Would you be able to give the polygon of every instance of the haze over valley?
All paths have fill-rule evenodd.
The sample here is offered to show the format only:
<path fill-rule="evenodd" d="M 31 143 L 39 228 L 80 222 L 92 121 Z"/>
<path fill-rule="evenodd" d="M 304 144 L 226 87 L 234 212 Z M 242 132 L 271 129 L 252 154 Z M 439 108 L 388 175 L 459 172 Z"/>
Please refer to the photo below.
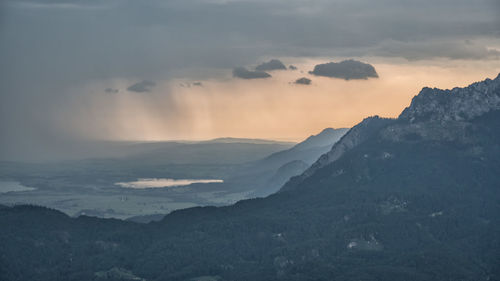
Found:
<path fill-rule="evenodd" d="M 197 142 L 129 143 L 116 143 L 113 153 L 105 154 L 107 158 L 97 158 L 48 163 L 28 163 L 2 162 L 0 189 L 3 193 L 0 197 L 0 204 L 32 204 L 50 207 L 63 211 L 72 216 L 78 216 L 82 214 L 125 219 L 130 217 L 156 215 L 160 217 L 174 210 L 188 207 L 212 205 L 227 205 L 242 199 L 265 196 L 275 192 L 291 177 L 299 174 L 330 148 L 348 129 L 326 129 L 300 143 L 283 142 L 253 139 L 240 139 L 224 138 Z M 105 147 L 113 147 L 112 143 L 105 143 Z"/>

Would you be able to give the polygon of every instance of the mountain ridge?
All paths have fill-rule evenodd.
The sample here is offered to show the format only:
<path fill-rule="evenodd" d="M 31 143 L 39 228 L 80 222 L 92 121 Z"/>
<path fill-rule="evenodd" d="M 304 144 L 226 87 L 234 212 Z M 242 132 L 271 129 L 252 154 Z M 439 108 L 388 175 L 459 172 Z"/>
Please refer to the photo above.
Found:
<path fill-rule="evenodd" d="M 450 90 L 445 90 L 434 88 L 424 87 L 412 100 L 410 105 L 399 115 L 398 119 L 405 119 L 411 122 L 416 122 L 422 120 L 461 121 L 470 119 L 483 114 L 494 109 L 500 109 L 500 97 L 498 93 L 500 85 L 500 73 L 495 79 L 487 79 L 483 81 L 474 83 L 466 87 L 461 88 L 457 87 Z"/>
<path fill-rule="evenodd" d="M 391 127 L 381 133 L 388 139 L 399 140 L 405 136 L 429 138 L 454 139 L 460 136 L 449 134 L 448 128 L 452 127 L 457 133 L 464 132 L 465 126 L 464 122 L 493 110 L 500 109 L 500 72 L 495 79 L 486 79 L 461 88 L 457 87 L 447 90 L 425 87 L 413 98 L 409 106 L 404 109 L 398 118 L 382 118 L 378 116 L 368 117 L 352 128 L 334 145 L 330 151 L 324 154 L 314 163 L 300 175 L 292 178 L 283 186 L 282 191 L 291 188 L 313 174 L 318 170 L 340 158 L 345 152 L 360 144 L 375 133 L 379 133 L 384 127 Z M 432 122 L 435 130 L 427 130 L 418 124 L 425 121 Z M 400 121 L 411 124 L 402 125 Z"/>
<path fill-rule="evenodd" d="M 279 162 L 280 166 L 291 161 L 297 160 L 301 160 L 305 162 L 315 161 L 318 157 L 333 146 L 349 129 L 345 128 L 340 128 L 336 129 L 330 128 L 325 128 L 318 134 L 310 136 L 303 141 L 288 149 L 274 153 L 266 157 L 262 162 L 266 162 L 270 163 Z M 306 157 L 302 157 L 295 155 L 301 151 L 304 152 L 308 152 Z"/>

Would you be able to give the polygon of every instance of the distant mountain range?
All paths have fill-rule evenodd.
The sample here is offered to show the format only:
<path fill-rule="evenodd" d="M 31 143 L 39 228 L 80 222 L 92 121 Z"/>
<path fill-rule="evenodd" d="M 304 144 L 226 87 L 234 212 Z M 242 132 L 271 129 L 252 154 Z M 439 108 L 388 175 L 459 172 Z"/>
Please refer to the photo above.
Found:
<path fill-rule="evenodd" d="M 296 143 L 264 140 L 226 138 L 214 140 L 191 143 L 166 143 L 150 149 L 123 157 L 129 161 L 137 161 L 141 163 L 158 164 L 239 164 L 258 160 L 265 157 L 270 154 L 292 147 Z"/>
<path fill-rule="evenodd" d="M 127 159 L 132 161 L 151 162 L 166 164 L 237 164 L 248 162 L 257 162 L 259 167 L 269 169 L 269 168 L 276 169 L 290 161 L 300 160 L 310 164 L 317 160 L 318 157 L 330 150 L 333 145 L 348 129 L 337 129 L 327 128 L 318 134 L 310 136 L 305 140 L 299 143 L 285 142 L 271 140 L 240 138 L 219 138 L 207 141 L 191 142 L 160 142 L 129 144 L 129 150 L 125 150 L 121 153 Z"/>
<path fill-rule="evenodd" d="M 285 164 L 291 161 L 298 160 L 311 164 L 315 161 L 324 153 L 329 151 L 332 147 L 348 130 L 347 128 L 334 129 L 332 128 L 327 128 L 316 135 L 312 135 L 305 140 L 286 150 L 274 153 L 262 160 L 260 163 L 264 163 L 268 165 L 278 164 L 280 166 Z"/>
<path fill-rule="evenodd" d="M 290 178 L 301 174 L 323 154 L 329 151 L 332 147 L 348 130 L 347 128 L 341 128 L 337 129 L 327 128 L 316 135 L 312 135 L 303 141 L 288 149 L 274 153 L 257 162 L 251 169 L 255 171 L 259 171 L 265 169 L 273 172 L 272 176 L 268 179 L 265 185 L 265 189 L 261 192 L 254 193 L 257 195 L 268 195 L 275 192 Z"/>
<path fill-rule="evenodd" d="M 198 142 L 201 143 L 243 143 L 264 144 L 281 144 L 288 145 L 293 143 L 294 142 L 281 141 L 273 140 L 261 139 L 241 138 L 225 137 L 221 137 L 223 138 L 217 138 L 210 140 Z"/>
<path fill-rule="evenodd" d="M 194 150 L 200 147 L 216 148 L 228 144 L 233 144 L 233 149 L 237 154 L 249 150 L 253 151 L 247 155 L 252 157 L 243 162 L 256 160 L 278 151 L 292 147 L 297 142 L 260 139 L 238 138 L 217 138 L 215 139 L 197 141 L 193 140 L 147 141 L 94 141 L 90 140 L 77 142 L 73 143 L 69 142 L 61 147 L 61 155 L 55 155 L 39 158 L 38 157 L 18 159 L 14 158 L 0 159 L 0 163 L 5 162 L 46 163 L 47 161 L 52 163 L 64 161 L 79 161 L 83 159 L 107 159 L 114 158 L 139 157 L 144 154 L 153 155 L 158 151 L 171 153 L 175 151 L 180 154 Z M 243 159 L 236 159 L 237 162 Z M 233 160 L 228 158 L 229 162 Z M 179 156 L 176 160 L 181 159 Z"/>
<path fill-rule="evenodd" d="M 353 280 L 379 281 L 386 280 L 500 280 L 500 76 L 492 80 L 488 79 L 463 88 L 444 90 L 424 88 L 396 120 L 371 116 L 351 129 L 327 152 L 301 174 L 289 180 L 279 192 L 262 199 L 245 200 L 228 207 L 200 207 L 176 211 L 166 216 L 162 221 L 146 224 L 86 217 L 71 218 L 59 212 L 41 207 L 19 206 L 0 209 L 0 280 Z M 302 167 L 305 161 L 295 159 L 288 166 L 291 170 Z"/>

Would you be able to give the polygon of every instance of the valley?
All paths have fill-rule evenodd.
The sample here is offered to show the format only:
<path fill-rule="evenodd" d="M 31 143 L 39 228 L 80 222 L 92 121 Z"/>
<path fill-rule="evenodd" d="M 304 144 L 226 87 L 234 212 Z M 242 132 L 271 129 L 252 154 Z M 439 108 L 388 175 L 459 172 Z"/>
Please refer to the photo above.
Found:
<path fill-rule="evenodd" d="M 226 138 L 196 143 L 153 143 L 123 145 L 119 143 L 113 152 L 112 158 L 95 158 L 42 164 L 6 162 L 0 163 L 0 179 L 5 179 L 10 192 L 0 193 L 0 204 L 10 205 L 29 204 L 49 207 L 62 211 L 71 216 L 87 215 L 108 218 L 154 217 L 160 218 L 174 210 L 197 206 L 219 206 L 232 204 L 243 199 L 266 196 L 274 192 L 289 178 L 300 173 L 321 154 L 325 152 L 345 133 L 346 129 L 333 130 L 329 129 L 299 144 L 264 140 Z M 154 188 L 133 188 L 141 185 L 140 179 L 169 179 L 170 181 L 155 181 Z M 279 169 L 291 161 L 302 161 L 303 166 L 289 166 Z M 184 180 L 191 180 L 182 186 L 171 182 Z M 12 190 L 12 183 L 18 184 L 17 189 Z M 111 143 L 106 143 L 106 147 L 110 147 Z"/>

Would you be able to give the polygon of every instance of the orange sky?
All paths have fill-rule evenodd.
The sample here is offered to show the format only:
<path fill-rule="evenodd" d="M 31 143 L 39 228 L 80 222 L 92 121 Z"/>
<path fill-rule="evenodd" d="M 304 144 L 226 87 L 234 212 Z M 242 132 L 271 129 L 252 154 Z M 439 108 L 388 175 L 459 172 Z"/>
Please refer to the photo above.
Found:
<path fill-rule="evenodd" d="M 412 62 L 398 59 L 362 58 L 357 59 L 372 64 L 376 69 L 380 78 L 376 79 L 344 81 L 340 79 L 312 76 L 307 73 L 316 64 L 343 58 L 304 59 L 281 58 L 285 64 L 293 64 L 299 67 L 299 71 L 273 71 L 270 79 L 243 80 L 230 77 L 230 69 L 225 76 L 202 81 L 203 87 L 180 87 L 186 80 L 160 81 L 152 93 L 131 93 L 124 90 L 117 94 L 103 94 L 101 90 L 109 86 L 110 81 L 101 81 L 77 90 L 88 93 L 75 100 L 75 105 L 64 112 L 67 118 L 60 119 L 64 128 L 70 121 L 75 135 L 99 139 L 155 141 L 177 139 L 207 139 L 226 136 L 288 140 L 298 141 L 327 127 L 351 127 L 367 116 L 376 115 L 387 117 L 396 117 L 420 90 L 424 86 L 444 88 L 467 85 L 473 82 L 495 77 L 500 71 L 500 62 L 443 60 Z M 312 85 L 297 85 L 289 83 L 302 76 L 312 79 Z M 127 80 L 111 81 L 113 87 L 122 89 L 131 83 Z"/>

